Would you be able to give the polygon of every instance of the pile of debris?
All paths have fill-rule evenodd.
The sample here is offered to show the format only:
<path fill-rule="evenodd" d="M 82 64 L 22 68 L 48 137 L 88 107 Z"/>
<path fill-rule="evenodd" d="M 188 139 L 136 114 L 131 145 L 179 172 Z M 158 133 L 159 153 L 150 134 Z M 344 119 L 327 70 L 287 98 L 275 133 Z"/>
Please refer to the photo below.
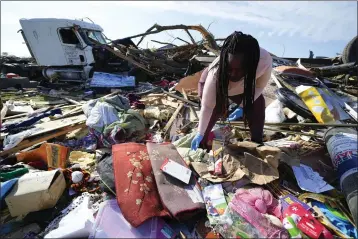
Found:
<path fill-rule="evenodd" d="M 266 113 L 263 146 L 245 140 L 251 136 L 243 121 L 218 122 L 212 131 L 209 152 L 203 149 L 191 150 L 191 142 L 195 136 L 200 108 L 197 86 L 203 69 L 219 54 L 220 49 L 214 37 L 201 27 L 184 25 L 167 27 L 155 25 L 140 37 L 169 29 L 199 30 L 205 39 L 199 43 L 194 41 L 183 46 L 172 46 L 154 51 L 140 49 L 128 38 L 106 44 L 98 44 L 92 49 L 105 49 L 120 60 L 116 66 L 130 72 L 126 75 L 96 70 L 97 80 L 92 85 L 47 83 L 33 88 L 22 87 L 1 89 L 1 135 L 0 168 L 1 190 L 1 223 L 0 234 L 2 238 L 236 238 L 331 238 L 336 237 L 357 238 L 357 163 L 357 97 L 343 91 L 344 82 L 335 83 L 331 79 L 340 74 L 350 74 L 356 82 L 356 71 L 348 70 L 341 64 L 343 70 L 325 77 L 325 67 L 306 67 L 302 59 L 296 62 L 273 56 L 273 70 L 270 82 L 263 94 L 266 101 Z M 143 72 L 148 82 L 137 80 Z M 348 68 L 357 70 L 357 65 L 350 63 Z M 118 77 L 118 85 L 112 82 L 114 76 Z M 102 83 L 100 89 L 93 85 Z M 232 103 L 231 112 L 236 109 Z"/>

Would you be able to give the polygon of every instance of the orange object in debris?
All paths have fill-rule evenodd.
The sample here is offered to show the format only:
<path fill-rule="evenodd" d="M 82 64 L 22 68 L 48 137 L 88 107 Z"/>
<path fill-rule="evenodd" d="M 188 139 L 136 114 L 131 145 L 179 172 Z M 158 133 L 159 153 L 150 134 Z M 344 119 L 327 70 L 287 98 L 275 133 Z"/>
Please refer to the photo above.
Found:
<path fill-rule="evenodd" d="M 6 76 L 6 78 L 10 78 L 19 77 L 19 75 L 14 73 L 7 73 Z"/>
<path fill-rule="evenodd" d="M 66 168 L 66 163 L 68 155 L 67 155 L 69 150 L 68 148 L 60 145 L 49 143 L 43 143 L 39 148 L 26 152 L 20 152 L 20 153 L 16 155 L 17 159 L 18 162 L 22 162 L 27 163 L 36 161 L 40 160 L 47 164 L 48 168 L 62 168 L 62 169 Z"/>
<path fill-rule="evenodd" d="M 205 237 L 205 239 L 219 239 L 220 237 L 220 235 L 219 234 L 212 231 L 210 231 Z"/>
<path fill-rule="evenodd" d="M 284 73 L 295 74 L 304 76 L 309 77 L 314 77 L 314 73 L 311 72 L 307 70 L 292 66 L 278 66 L 273 69 L 279 72 Z"/>

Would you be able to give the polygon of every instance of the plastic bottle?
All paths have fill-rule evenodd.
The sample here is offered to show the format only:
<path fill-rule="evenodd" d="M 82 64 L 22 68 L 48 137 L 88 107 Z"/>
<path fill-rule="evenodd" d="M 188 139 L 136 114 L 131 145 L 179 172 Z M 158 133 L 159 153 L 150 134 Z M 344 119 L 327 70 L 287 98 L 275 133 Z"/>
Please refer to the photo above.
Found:
<path fill-rule="evenodd" d="M 357 156 L 358 140 L 357 138 L 358 134 L 357 129 L 353 128 L 347 128 L 335 127 L 327 130 L 324 137 L 328 151 L 332 160 L 333 165 L 340 179 L 340 184 L 341 190 L 345 196 L 347 203 L 352 215 L 354 221 L 357 226 L 358 222 L 358 160 Z"/>

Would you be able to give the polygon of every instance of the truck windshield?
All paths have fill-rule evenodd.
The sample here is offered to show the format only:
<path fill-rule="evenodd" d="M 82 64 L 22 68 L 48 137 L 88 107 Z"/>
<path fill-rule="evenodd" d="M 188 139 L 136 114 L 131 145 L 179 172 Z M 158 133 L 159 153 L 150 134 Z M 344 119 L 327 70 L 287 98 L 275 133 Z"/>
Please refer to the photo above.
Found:
<path fill-rule="evenodd" d="M 106 44 L 107 43 L 105 39 L 100 31 L 86 30 L 85 31 L 85 32 L 88 38 L 98 42 L 102 44 Z"/>

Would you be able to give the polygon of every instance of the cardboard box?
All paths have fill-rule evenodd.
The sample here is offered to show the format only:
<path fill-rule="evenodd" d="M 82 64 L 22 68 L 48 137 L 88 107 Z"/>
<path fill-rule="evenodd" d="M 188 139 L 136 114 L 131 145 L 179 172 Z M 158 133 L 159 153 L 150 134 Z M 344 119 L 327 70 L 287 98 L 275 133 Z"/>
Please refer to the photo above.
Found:
<path fill-rule="evenodd" d="M 19 178 L 18 182 L 14 186 L 12 190 L 5 199 L 5 201 L 9 209 L 11 216 L 16 217 L 14 216 L 24 215 L 30 212 L 33 212 L 54 207 L 65 189 L 66 185 L 64 176 L 60 170 L 53 170 L 51 171 L 39 172 L 26 174 Z"/>

